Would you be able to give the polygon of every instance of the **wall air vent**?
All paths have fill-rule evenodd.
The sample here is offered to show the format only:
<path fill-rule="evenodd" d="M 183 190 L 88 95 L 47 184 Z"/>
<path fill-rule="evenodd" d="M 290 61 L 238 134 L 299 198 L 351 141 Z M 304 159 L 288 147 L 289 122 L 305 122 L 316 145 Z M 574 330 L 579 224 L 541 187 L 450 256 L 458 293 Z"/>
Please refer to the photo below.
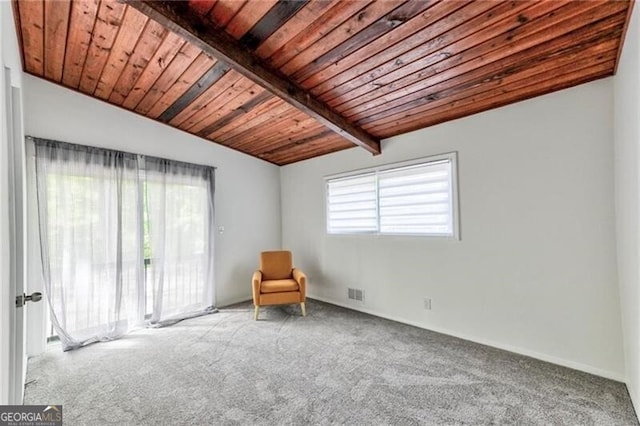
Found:
<path fill-rule="evenodd" d="M 364 302 L 364 290 L 360 289 L 358 289 L 348 288 L 348 299 L 355 300 L 355 301 Z"/>

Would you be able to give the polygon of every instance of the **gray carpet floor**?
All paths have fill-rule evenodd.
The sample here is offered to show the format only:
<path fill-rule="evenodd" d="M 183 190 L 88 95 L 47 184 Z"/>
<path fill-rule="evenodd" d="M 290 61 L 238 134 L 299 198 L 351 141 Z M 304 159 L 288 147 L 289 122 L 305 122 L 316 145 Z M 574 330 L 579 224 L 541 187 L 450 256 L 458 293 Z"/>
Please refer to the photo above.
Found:
<path fill-rule="evenodd" d="M 262 308 L 260 321 L 252 321 L 253 309 L 249 302 L 222 309 L 218 313 L 184 321 L 168 328 L 140 330 L 114 342 L 95 344 L 66 354 L 53 344 L 46 353 L 29 361 L 25 404 L 62 404 L 65 424 L 172 425 L 236 424 L 295 425 L 355 424 L 360 425 L 463 425 L 513 424 L 524 425 L 638 425 L 624 384 L 496 349 L 308 299 L 308 317 L 301 317 L 297 306 Z"/>

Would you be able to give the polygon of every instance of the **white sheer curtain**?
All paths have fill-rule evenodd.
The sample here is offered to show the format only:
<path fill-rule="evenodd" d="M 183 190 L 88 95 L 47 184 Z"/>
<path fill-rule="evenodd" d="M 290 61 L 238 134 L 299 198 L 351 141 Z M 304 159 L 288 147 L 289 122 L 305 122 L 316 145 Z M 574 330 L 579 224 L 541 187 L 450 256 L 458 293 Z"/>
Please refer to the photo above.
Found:
<path fill-rule="evenodd" d="M 145 202 L 148 225 L 150 264 L 147 270 L 147 304 L 153 306 L 150 323 L 154 325 L 160 325 L 191 316 L 213 311 L 214 304 L 213 249 L 214 222 L 213 218 L 214 168 L 155 158 L 145 157 Z"/>
<path fill-rule="evenodd" d="M 38 207 L 44 285 L 50 307 L 51 321 L 66 351 L 94 342 L 114 339 L 147 322 L 153 326 L 161 326 L 195 315 L 214 312 L 213 248 L 214 226 L 213 208 L 215 177 L 215 168 L 102 149 L 32 138 L 35 146 Z"/>
<path fill-rule="evenodd" d="M 44 285 L 50 307 L 51 320 L 65 350 L 73 349 L 89 343 L 117 338 L 135 327 L 142 325 L 144 320 L 144 275 L 141 242 L 142 216 L 138 162 L 136 155 L 51 141 L 34 139 L 36 156 L 36 177 Z"/>

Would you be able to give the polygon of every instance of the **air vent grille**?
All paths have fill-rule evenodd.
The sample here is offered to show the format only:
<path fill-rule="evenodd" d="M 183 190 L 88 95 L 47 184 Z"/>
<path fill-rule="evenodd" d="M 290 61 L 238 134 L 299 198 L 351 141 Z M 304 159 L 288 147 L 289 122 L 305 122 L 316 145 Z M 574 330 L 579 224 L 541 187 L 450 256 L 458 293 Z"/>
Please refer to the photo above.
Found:
<path fill-rule="evenodd" d="M 358 289 L 348 288 L 348 299 L 355 300 L 355 301 L 364 302 L 364 290 L 360 289 Z"/>

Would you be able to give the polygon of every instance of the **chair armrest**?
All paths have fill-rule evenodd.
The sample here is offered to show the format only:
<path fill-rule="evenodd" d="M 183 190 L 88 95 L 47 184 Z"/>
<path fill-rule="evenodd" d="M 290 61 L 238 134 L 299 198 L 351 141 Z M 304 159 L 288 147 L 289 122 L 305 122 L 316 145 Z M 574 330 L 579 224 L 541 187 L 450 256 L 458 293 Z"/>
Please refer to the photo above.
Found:
<path fill-rule="evenodd" d="M 259 302 L 260 287 L 262 279 L 262 272 L 258 270 L 254 272 L 252 279 L 252 286 L 253 300 L 255 305 L 257 306 Z"/>
<path fill-rule="evenodd" d="M 292 275 L 294 279 L 298 284 L 301 295 L 301 300 L 304 301 L 306 296 L 306 284 L 307 278 L 305 274 L 301 270 L 297 268 L 293 268 L 292 273 Z"/>

